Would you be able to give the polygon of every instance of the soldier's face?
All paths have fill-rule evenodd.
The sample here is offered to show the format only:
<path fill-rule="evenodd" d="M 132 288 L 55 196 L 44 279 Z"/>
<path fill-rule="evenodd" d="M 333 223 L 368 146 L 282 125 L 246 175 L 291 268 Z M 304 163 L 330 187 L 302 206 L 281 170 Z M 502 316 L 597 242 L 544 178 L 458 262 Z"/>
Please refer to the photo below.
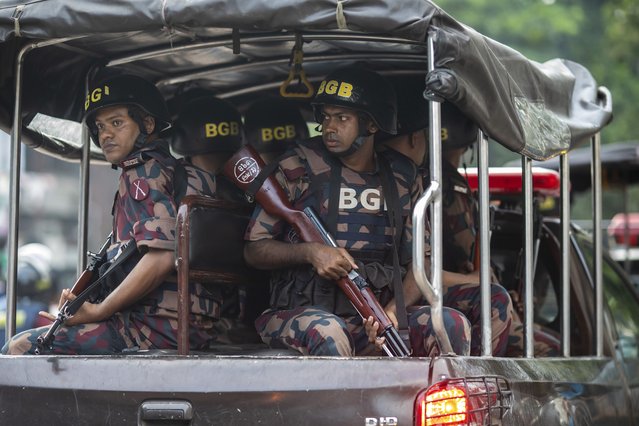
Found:
<path fill-rule="evenodd" d="M 117 164 L 127 157 L 133 149 L 136 140 L 140 133 L 139 125 L 130 117 L 126 106 L 113 106 L 103 108 L 97 111 L 95 117 L 95 124 L 98 130 L 98 138 L 100 146 L 107 160 L 113 164 Z"/>
<path fill-rule="evenodd" d="M 322 116 L 322 133 L 323 141 L 327 149 L 333 153 L 339 153 L 348 150 L 359 134 L 359 117 L 356 111 L 348 108 L 328 105 L 324 105 Z"/>

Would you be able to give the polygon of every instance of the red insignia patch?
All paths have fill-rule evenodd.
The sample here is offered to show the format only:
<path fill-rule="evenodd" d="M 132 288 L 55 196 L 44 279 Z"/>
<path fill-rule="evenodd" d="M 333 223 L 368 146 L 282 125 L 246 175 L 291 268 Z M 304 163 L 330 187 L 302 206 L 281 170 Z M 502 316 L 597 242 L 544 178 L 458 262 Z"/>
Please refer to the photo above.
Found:
<path fill-rule="evenodd" d="M 129 191 L 133 198 L 138 201 L 141 201 L 147 198 L 150 192 L 149 184 L 145 180 L 140 178 L 132 182 L 129 188 Z"/>

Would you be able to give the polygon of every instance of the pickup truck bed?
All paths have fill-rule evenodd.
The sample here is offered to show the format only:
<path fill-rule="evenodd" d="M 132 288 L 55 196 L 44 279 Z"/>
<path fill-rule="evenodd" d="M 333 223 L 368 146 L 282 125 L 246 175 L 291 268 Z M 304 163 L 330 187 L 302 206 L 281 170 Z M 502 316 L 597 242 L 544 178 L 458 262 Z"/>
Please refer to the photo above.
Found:
<path fill-rule="evenodd" d="M 414 403 L 420 392 L 446 378 L 466 378 L 468 383 L 494 381 L 495 376 L 508 377 L 508 382 L 499 379 L 499 396 L 493 398 L 492 425 L 502 416 L 502 424 L 523 424 L 523 419 L 538 419 L 530 424 L 560 424 L 563 417 L 578 420 L 575 424 L 620 424 L 616 416 L 630 407 L 624 377 L 620 375 L 613 361 L 598 359 L 524 359 L 453 357 L 397 359 L 383 358 L 331 358 L 286 356 L 266 349 L 261 355 L 191 355 L 186 357 L 170 355 L 86 356 L 9 356 L 1 358 L 0 414 L 4 425 L 40 424 L 108 425 L 133 424 L 243 425 L 248 424 L 281 425 L 393 425 L 413 424 Z"/>

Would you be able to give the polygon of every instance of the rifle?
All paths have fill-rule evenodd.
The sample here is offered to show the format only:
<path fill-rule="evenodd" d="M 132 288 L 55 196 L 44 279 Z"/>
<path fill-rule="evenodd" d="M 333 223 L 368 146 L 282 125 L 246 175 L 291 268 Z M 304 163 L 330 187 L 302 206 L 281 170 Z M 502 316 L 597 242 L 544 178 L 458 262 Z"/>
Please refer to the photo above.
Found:
<path fill-rule="evenodd" d="M 71 293 L 77 296 L 87 289 L 91 284 L 97 280 L 97 272 L 102 264 L 106 263 L 107 254 L 107 250 L 111 242 L 112 234 L 111 232 L 97 253 L 87 252 L 89 260 L 87 266 L 77 279 L 71 289 Z M 70 309 L 72 302 L 67 300 L 60 309 L 55 320 L 47 332 L 43 335 L 37 338 L 37 346 L 35 350 L 35 354 L 41 354 L 45 347 L 50 349 L 56 333 L 60 326 L 79 309 L 79 304 L 74 310 Z"/>
<path fill-rule="evenodd" d="M 267 168 L 257 151 L 250 145 L 246 145 L 234 154 L 227 162 L 224 167 L 223 173 L 241 189 L 253 197 L 262 207 L 267 212 L 284 220 L 293 227 L 303 242 L 318 242 L 332 246 L 337 247 L 334 239 L 325 229 L 313 210 L 309 206 L 302 211 L 293 208 L 279 183 L 270 173 L 273 169 Z M 380 325 L 377 335 L 385 337 L 384 351 L 391 357 L 409 357 L 410 353 L 391 321 L 379 303 L 365 279 L 352 269 L 347 276 L 335 281 L 362 318 L 366 319 L 372 316 Z"/>

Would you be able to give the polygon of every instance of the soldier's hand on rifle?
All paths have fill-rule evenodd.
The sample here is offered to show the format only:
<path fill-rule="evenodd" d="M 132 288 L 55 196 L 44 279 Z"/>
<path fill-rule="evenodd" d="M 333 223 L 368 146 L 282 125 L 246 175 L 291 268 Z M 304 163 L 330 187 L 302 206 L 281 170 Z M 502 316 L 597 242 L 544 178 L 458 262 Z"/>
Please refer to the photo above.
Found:
<path fill-rule="evenodd" d="M 364 325 L 368 338 L 369 342 L 375 344 L 376 350 L 381 351 L 383 350 L 383 345 L 385 342 L 385 338 L 377 335 L 379 327 L 379 323 L 371 316 L 364 320 Z"/>
<path fill-rule="evenodd" d="M 336 280 L 347 275 L 353 269 L 358 269 L 355 261 L 347 251 L 343 248 L 336 248 L 318 243 L 311 243 L 311 262 L 318 274 L 323 278 L 332 280 Z"/>
<path fill-rule="evenodd" d="M 74 325 L 92 322 L 98 317 L 95 312 L 97 308 L 97 305 L 87 302 L 85 302 L 74 315 L 65 321 L 65 325 Z M 61 294 L 58 309 L 61 309 L 65 302 L 74 300 L 77 296 L 72 293 L 69 289 L 64 289 Z M 40 311 L 39 315 L 52 321 L 55 321 L 56 316 L 46 311 Z"/>
<path fill-rule="evenodd" d="M 377 335 L 380 325 L 371 315 L 369 318 L 365 319 L 363 323 L 370 343 L 375 343 L 376 349 L 381 351 L 383 346 L 385 342 L 385 338 Z M 385 312 L 395 328 L 397 328 L 398 324 L 395 309 L 394 303 L 391 301 L 392 307 L 385 308 Z"/>

